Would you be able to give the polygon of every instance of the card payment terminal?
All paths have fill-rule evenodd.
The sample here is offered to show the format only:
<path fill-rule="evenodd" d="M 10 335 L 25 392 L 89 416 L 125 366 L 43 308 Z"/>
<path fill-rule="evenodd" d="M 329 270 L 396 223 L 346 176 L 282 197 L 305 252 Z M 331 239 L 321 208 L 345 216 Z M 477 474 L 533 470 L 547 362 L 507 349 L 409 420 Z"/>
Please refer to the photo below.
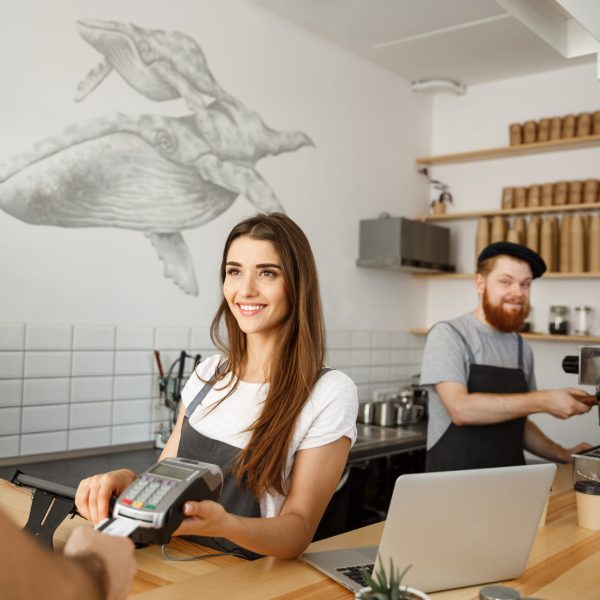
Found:
<path fill-rule="evenodd" d="M 117 499 L 112 512 L 112 517 L 100 522 L 95 528 L 104 533 L 121 537 L 130 537 L 134 542 L 144 544 L 163 544 L 168 542 L 172 534 L 184 518 L 182 508 L 185 501 L 215 500 L 220 496 L 223 480 L 223 475 L 218 465 L 177 457 L 162 460 L 145 471 L 123 491 Z"/>

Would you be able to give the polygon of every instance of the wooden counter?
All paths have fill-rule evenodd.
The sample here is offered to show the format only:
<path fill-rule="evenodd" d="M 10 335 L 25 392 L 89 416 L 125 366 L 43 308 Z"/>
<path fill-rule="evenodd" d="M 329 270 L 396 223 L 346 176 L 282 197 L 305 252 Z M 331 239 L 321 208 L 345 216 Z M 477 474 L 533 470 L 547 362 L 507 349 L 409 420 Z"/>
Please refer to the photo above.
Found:
<path fill-rule="evenodd" d="M 354 595 L 299 560 L 288 561 L 270 558 L 247 562 L 231 557 L 223 557 L 191 562 L 168 562 L 163 559 L 159 547 L 150 547 L 137 551 L 139 570 L 133 591 L 136 600 L 165 599 L 231 599 L 350 600 Z M 570 467 L 562 466 L 558 471 L 549 504 L 546 526 L 539 530 L 525 573 L 518 579 L 507 584 L 520 590 L 522 596 L 534 596 L 548 600 L 597 600 L 600 596 L 600 533 L 577 527 L 574 492 L 572 491 Z M 314 543 L 310 550 L 319 550 L 373 544 L 378 542 L 382 529 L 382 522 L 338 536 Z M 18 524 L 25 524 L 30 505 L 29 493 L 0 480 L 0 505 Z M 479 586 L 430 594 L 434 600 L 477 600 Z M 187 556 L 201 553 L 206 549 L 177 539 L 169 547 L 169 552 L 174 555 Z M 60 547 L 74 526 L 87 522 L 77 517 L 62 524 L 55 536 L 56 546 Z"/>

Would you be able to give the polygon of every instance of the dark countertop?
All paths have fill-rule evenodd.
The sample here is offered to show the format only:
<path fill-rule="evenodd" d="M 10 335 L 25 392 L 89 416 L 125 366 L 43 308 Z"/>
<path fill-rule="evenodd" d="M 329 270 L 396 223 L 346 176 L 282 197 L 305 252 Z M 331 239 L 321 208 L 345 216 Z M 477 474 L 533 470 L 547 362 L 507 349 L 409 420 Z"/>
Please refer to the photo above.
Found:
<path fill-rule="evenodd" d="M 427 421 L 423 420 L 419 424 L 395 427 L 384 427 L 373 425 L 357 424 L 357 440 L 350 452 L 349 464 L 362 461 L 426 448 Z"/>

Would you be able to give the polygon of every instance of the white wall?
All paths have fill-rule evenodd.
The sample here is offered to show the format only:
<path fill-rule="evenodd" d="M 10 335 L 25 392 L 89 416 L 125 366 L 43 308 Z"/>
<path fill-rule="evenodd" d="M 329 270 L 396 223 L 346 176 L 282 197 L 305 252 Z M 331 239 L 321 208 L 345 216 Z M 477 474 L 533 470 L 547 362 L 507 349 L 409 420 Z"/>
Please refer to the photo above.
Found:
<path fill-rule="evenodd" d="M 510 123 L 574 113 L 594 111 L 600 109 L 600 83 L 596 76 L 594 64 L 474 86 L 462 97 L 437 95 L 433 107 L 433 155 L 508 146 L 508 127 Z M 451 185 L 455 204 L 449 209 L 457 212 L 500 209 L 501 189 L 505 186 L 522 186 L 564 180 L 599 178 L 600 148 L 594 148 L 433 167 L 432 175 Z M 535 331 L 547 331 L 549 305 L 562 304 L 573 307 L 584 302 L 594 308 L 593 334 L 600 335 L 600 282 L 596 280 L 542 280 L 534 282 L 532 301 Z M 472 281 L 429 281 L 428 286 L 426 323 L 419 324 L 429 326 L 439 320 L 452 317 L 472 309 L 476 304 L 476 295 Z M 564 355 L 577 353 L 576 345 L 572 343 L 537 342 L 533 344 L 536 360 L 536 375 L 539 388 L 571 386 L 577 383 L 576 376 L 563 374 L 560 364 Z M 545 416 L 535 417 L 543 429 L 564 444 L 572 445 L 584 438 L 595 444 L 600 443 L 598 413 L 595 408 L 590 414 L 564 422 Z M 476 221 L 448 222 L 453 231 L 453 252 L 459 271 L 472 273 L 474 264 Z"/>
<path fill-rule="evenodd" d="M 275 129 L 299 129 L 310 135 L 317 146 L 260 161 L 257 168 L 276 191 L 288 212 L 307 232 L 318 261 L 328 328 L 403 329 L 424 318 L 424 286 L 407 275 L 358 269 L 354 264 L 358 249 L 358 221 L 386 211 L 396 216 L 419 213 L 428 190 L 414 170 L 414 156 L 430 152 L 430 105 L 428 99 L 413 95 L 404 81 L 322 41 L 311 34 L 241 0 L 149 0 L 44 3 L 36 0 L 25 0 L 11 6 L 0 41 L 3 88 L 0 98 L 0 162 L 72 122 L 80 122 L 112 112 L 182 115 L 189 112 L 181 100 L 164 103 L 150 102 L 128 86 L 114 72 L 81 105 L 72 101 L 77 83 L 100 59 L 99 53 L 79 37 L 75 23 L 80 17 L 130 21 L 142 27 L 183 31 L 201 45 L 211 70 L 223 87 L 255 110 Z M 246 199 L 240 197 L 228 211 L 203 227 L 183 232 L 194 258 L 201 293 L 197 299 L 185 295 L 162 275 L 162 266 L 148 240 L 139 232 L 111 229 L 73 229 L 28 225 L 0 211 L 0 321 L 7 323 L 39 323 L 209 326 L 218 295 L 218 262 L 227 231 L 240 219 L 257 211 Z"/>

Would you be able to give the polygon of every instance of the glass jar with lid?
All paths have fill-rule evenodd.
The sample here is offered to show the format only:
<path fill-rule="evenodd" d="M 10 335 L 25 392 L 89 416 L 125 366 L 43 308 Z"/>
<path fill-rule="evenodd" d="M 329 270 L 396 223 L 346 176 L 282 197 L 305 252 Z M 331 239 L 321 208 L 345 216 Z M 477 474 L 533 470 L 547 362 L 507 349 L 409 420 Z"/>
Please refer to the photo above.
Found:
<path fill-rule="evenodd" d="M 575 323 L 574 334 L 577 335 L 586 336 L 590 334 L 590 325 L 591 307 L 583 304 L 575 307 Z"/>
<path fill-rule="evenodd" d="M 569 309 L 568 306 L 560 305 L 550 305 L 549 324 L 549 330 L 550 334 L 567 335 L 569 327 L 568 318 Z"/>

